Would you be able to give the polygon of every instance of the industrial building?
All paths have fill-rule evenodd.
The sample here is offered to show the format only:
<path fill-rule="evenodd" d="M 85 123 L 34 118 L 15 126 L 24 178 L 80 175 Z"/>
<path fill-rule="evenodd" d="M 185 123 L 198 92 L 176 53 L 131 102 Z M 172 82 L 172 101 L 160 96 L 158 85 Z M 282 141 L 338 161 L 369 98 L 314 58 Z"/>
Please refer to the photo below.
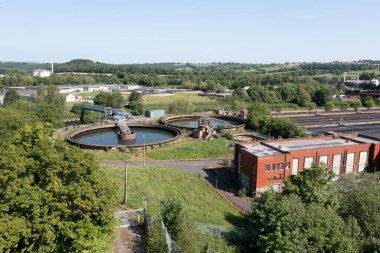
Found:
<path fill-rule="evenodd" d="M 147 110 L 145 114 L 146 117 L 151 118 L 157 118 L 164 117 L 165 115 L 165 110 L 163 109 L 156 109 L 152 110 Z"/>
<path fill-rule="evenodd" d="M 39 77 L 48 77 L 53 73 L 49 70 L 43 69 L 35 69 L 37 70 L 33 70 L 32 74 L 34 75 L 32 76 Z"/>
<path fill-rule="evenodd" d="M 292 174 L 296 175 L 301 171 L 309 167 L 315 162 L 323 162 L 337 175 L 362 172 L 367 165 L 379 167 L 380 139 L 362 134 L 352 135 L 341 135 L 333 133 L 325 136 L 279 140 L 272 140 L 238 143 L 235 145 L 234 166 L 234 173 L 235 179 L 239 180 L 242 186 L 252 192 L 261 192 L 271 188 L 277 191 L 281 191 L 284 186 L 284 179 L 288 178 Z"/>

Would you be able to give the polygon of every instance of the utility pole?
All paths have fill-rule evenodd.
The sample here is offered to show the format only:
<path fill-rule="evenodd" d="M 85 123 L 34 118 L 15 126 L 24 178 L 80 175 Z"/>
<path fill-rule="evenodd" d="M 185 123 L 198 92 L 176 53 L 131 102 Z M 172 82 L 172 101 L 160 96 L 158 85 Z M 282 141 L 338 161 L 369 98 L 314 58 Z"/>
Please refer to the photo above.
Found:
<path fill-rule="evenodd" d="M 218 189 L 218 168 L 216 168 L 216 189 Z"/>
<path fill-rule="evenodd" d="M 127 185 L 128 173 L 127 158 L 127 150 L 125 150 L 125 173 L 124 188 L 124 203 L 126 206 L 127 202 Z"/>

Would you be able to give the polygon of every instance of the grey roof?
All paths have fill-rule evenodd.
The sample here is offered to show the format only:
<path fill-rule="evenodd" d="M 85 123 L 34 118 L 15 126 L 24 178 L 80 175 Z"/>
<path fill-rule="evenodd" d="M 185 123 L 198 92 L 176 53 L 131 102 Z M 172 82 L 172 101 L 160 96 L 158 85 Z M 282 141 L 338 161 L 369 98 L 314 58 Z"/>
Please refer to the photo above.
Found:
<path fill-rule="evenodd" d="M 286 141 L 280 142 L 262 142 L 265 144 L 243 144 L 247 151 L 259 157 L 272 156 L 278 155 L 289 152 L 300 150 L 321 149 L 325 148 L 336 147 L 351 146 L 358 145 L 358 143 L 347 139 L 337 138 L 336 139 L 330 138 L 324 139 L 294 139 Z M 374 142 L 374 141 L 367 139 L 364 140 L 370 141 Z"/>

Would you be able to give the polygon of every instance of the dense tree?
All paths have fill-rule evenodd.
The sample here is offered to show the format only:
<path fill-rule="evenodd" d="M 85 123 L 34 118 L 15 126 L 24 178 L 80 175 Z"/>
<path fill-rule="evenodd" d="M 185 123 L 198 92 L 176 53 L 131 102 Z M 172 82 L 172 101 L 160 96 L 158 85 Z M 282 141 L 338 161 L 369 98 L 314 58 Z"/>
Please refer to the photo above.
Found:
<path fill-rule="evenodd" d="M 97 94 L 94 99 L 94 104 L 97 105 L 108 107 L 117 108 L 121 108 L 123 107 L 125 103 L 125 99 L 124 98 L 120 92 L 116 92 L 108 93 L 102 92 L 98 94 Z"/>
<path fill-rule="evenodd" d="M 259 198 L 254 201 L 250 217 L 250 221 L 252 225 L 252 233 L 251 248 L 257 252 L 358 252 L 359 248 L 358 239 L 362 238 L 360 228 L 355 220 L 348 214 L 345 221 L 336 211 L 339 206 L 335 187 L 334 176 L 332 172 L 329 172 L 324 164 L 313 164 L 310 169 L 306 169 L 298 175 L 293 175 L 286 181 L 284 190 L 281 194 L 270 191 L 263 193 Z M 342 194 L 346 194 L 349 184 L 342 187 Z"/>
<path fill-rule="evenodd" d="M 267 130 L 266 134 L 270 132 L 272 136 L 285 138 L 302 137 L 306 134 L 305 133 L 304 129 L 295 122 L 288 118 L 284 117 L 273 117 L 268 123 Z"/>
<path fill-rule="evenodd" d="M 132 91 L 128 99 L 128 105 L 127 107 L 132 111 L 130 112 L 134 115 L 143 115 L 144 113 L 144 107 L 142 97 L 142 95 L 136 91 Z"/>
<path fill-rule="evenodd" d="M 20 96 L 15 89 L 9 89 L 6 93 L 4 97 L 4 98 L 3 102 L 4 106 L 8 106 L 13 104 L 17 102 L 20 98 Z"/>
<path fill-rule="evenodd" d="M 335 107 L 334 103 L 333 103 L 329 101 L 330 102 L 326 102 L 324 106 L 325 111 L 332 111 Z"/>
<path fill-rule="evenodd" d="M 278 193 L 269 192 L 265 193 L 253 203 L 252 212 L 250 219 L 252 226 L 253 235 L 250 244 L 251 249 L 257 252 L 353 252 L 357 252 L 357 245 L 345 223 L 332 209 L 325 208 L 316 204 L 305 205 L 299 197 L 293 194 L 284 196 Z"/>
<path fill-rule="evenodd" d="M 267 126 L 269 122 L 271 116 L 271 112 L 269 108 L 266 104 L 258 102 L 256 102 L 251 105 L 248 109 L 248 123 L 251 128 L 258 130 L 264 130 Z"/>
<path fill-rule="evenodd" d="M 362 99 L 362 103 L 365 107 L 369 109 L 375 106 L 376 106 L 376 104 L 373 98 L 368 96 L 367 96 Z"/>
<path fill-rule="evenodd" d="M 380 173 L 365 173 L 358 177 L 354 175 L 348 175 L 343 177 L 338 180 L 339 201 L 340 205 L 338 212 L 347 222 L 354 219 L 360 228 L 364 236 L 359 238 L 364 252 L 380 252 L 380 214 L 378 211 L 380 208 Z"/>
<path fill-rule="evenodd" d="M 337 205 L 336 193 L 334 189 L 334 185 L 332 180 L 336 177 L 333 172 L 329 171 L 326 165 L 322 163 L 313 163 L 310 169 L 306 169 L 300 172 L 299 175 L 291 175 L 288 180 L 285 181 L 285 185 L 284 194 L 286 195 L 295 194 L 299 196 L 303 202 L 308 204 L 315 203 L 327 207 L 331 207 L 335 208 Z"/>
<path fill-rule="evenodd" d="M 0 165 L 0 225 L 0 252 L 7 252 L 104 252 L 108 246 L 108 241 L 113 231 L 113 214 L 116 201 L 116 192 L 110 184 L 101 173 L 97 164 L 92 156 L 74 147 L 70 147 L 61 139 L 52 139 L 53 128 L 49 125 L 38 124 L 33 127 L 26 126 L 21 133 L 5 147 L 0 147 L 1 158 Z"/>
<path fill-rule="evenodd" d="M 331 94 L 328 88 L 321 86 L 323 87 L 318 88 L 314 94 L 313 99 L 313 101 L 319 106 L 324 106 L 326 103 L 330 98 Z"/>

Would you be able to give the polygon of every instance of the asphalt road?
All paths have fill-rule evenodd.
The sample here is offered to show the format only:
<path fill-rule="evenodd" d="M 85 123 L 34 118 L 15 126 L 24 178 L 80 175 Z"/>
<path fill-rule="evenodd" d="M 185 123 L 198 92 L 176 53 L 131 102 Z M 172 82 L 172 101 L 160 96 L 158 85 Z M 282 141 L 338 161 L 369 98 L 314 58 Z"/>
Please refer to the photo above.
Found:
<path fill-rule="evenodd" d="M 168 161 L 147 161 L 145 165 L 161 166 L 177 168 L 192 174 L 196 175 L 200 175 L 206 180 L 223 195 L 226 199 L 245 213 L 249 213 L 251 209 L 251 204 L 245 200 L 238 197 L 233 193 L 233 190 L 236 186 L 232 176 L 232 173 L 229 169 L 223 168 L 223 159 L 213 159 L 211 160 L 190 160 Z M 101 162 L 100 165 L 103 166 L 123 166 L 125 162 L 119 161 L 114 162 Z M 143 166 L 143 161 L 130 161 L 128 164 L 129 165 Z M 217 172 L 215 167 L 218 167 Z"/>

